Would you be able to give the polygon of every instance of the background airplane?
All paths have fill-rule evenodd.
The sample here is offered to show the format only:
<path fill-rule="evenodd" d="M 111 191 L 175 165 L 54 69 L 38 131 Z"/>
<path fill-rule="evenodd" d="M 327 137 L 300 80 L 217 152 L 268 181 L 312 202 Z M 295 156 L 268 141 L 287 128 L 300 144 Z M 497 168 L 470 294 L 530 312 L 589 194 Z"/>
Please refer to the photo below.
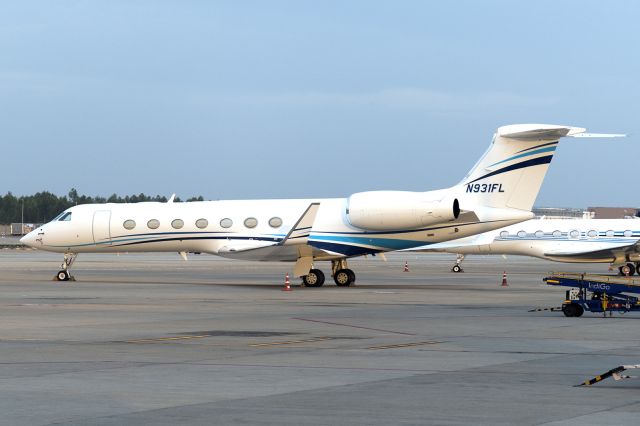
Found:
<path fill-rule="evenodd" d="M 521 223 L 477 235 L 411 249 L 407 251 L 428 252 L 444 252 L 458 254 L 456 262 L 452 268 L 452 272 L 462 272 L 461 262 L 466 255 L 475 254 L 524 255 L 560 262 L 583 263 L 610 263 L 619 267 L 620 274 L 627 275 L 640 274 L 640 220 L 629 219 L 533 219 Z"/>
<path fill-rule="evenodd" d="M 57 276 L 58 280 L 69 280 L 69 269 L 79 252 L 122 252 L 127 251 L 150 252 L 203 252 L 231 258 L 265 261 L 295 261 L 294 276 L 301 276 L 307 286 L 321 286 L 325 279 L 323 272 L 313 267 L 316 261 L 331 261 L 332 275 L 337 286 L 347 286 L 355 281 L 355 273 L 348 268 L 347 261 L 350 257 L 411 248 L 477 234 L 529 219 L 534 215 L 530 212 L 559 141 L 563 137 L 603 136 L 585 134 L 583 128 L 538 124 L 522 124 L 499 127 L 489 148 L 459 184 L 447 189 L 423 192 L 393 191 L 376 191 L 356 193 L 347 198 L 327 199 L 216 201 L 177 203 L 99 204 L 78 205 L 67 210 L 58 217 L 25 236 L 21 241 L 26 245 L 44 250 L 64 253 L 64 260 Z"/>

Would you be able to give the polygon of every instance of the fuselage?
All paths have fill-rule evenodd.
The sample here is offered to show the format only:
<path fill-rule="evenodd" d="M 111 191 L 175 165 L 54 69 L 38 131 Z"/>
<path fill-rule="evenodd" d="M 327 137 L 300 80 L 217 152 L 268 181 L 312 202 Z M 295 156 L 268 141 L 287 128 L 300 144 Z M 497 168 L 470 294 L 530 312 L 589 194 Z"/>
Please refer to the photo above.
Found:
<path fill-rule="evenodd" d="M 627 249 L 624 257 L 616 258 L 614 252 L 633 246 L 640 240 L 640 220 L 626 219 L 533 219 L 480 235 L 452 241 L 439 245 L 423 247 L 427 251 L 437 251 L 468 255 L 469 254 L 504 254 L 523 255 L 563 262 L 594 263 L 603 262 L 623 263 L 627 261 L 640 261 L 640 256 Z"/>
<path fill-rule="evenodd" d="M 488 149 L 458 184 L 448 188 L 425 192 L 403 191 L 368 191 L 351 194 L 348 198 L 274 200 L 215 201 L 178 203 L 96 204 L 75 206 L 23 238 L 23 243 L 44 250 L 74 254 L 86 252 L 162 251 L 203 252 L 250 260 L 297 261 L 293 273 L 300 277 L 311 270 L 314 260 L 332 260 L 332 269 L 348 270 L 343 258 L 411 248 L 466 237 L 500 228 L 532 218 L 531 208 L 543 181 L 559 140 L 585 133 L 583 128 L 542 124 L 519 124 L 500 127 L 494 135 Z"/>
<path fill-rule="evenodd" d="M 350 225 L 347 215 L 347 198 L 330 199 L 250 200 L 215 201 L 176 203 L 91 204 L 74 206 L 26 236 L 23 242 L 38 249 L 66 253 L 106 252 L 201 252 L 234 257 L 228 247 L 271 245 L 281 242 L 311 203 L 319 203 L 320 207 L 308 237 L 298 242 L 313 247 L 315 259 L 331 259 L 403 249 L 479 233 L 526 219 L 525 212 L 519 217 L 497 219 L 488 214 L 484 220 L 455 221 L 417 229 L 388 232 L 363 230 Z M 273 255 L 254 260 L 296 260 L 299 256 L 293 244 L 288 251 L 283 248 Z"/>

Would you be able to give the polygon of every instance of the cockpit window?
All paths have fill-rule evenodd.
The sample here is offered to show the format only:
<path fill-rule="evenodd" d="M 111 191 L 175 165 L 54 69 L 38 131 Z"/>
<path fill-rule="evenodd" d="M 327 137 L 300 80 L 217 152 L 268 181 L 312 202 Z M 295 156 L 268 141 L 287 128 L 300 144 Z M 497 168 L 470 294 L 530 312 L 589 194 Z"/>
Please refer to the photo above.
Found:
<path fill-rule="evenodd" d="M 69 221 L 71 220 L 72 212 L 66 212 L 57 220 L 60 221 Z"/>
<path fill-rule="evenodd" d="M 51 218 L 51 222 L 56 221 L 67 212 L 63 211 L 64 212 L 60 213 L 52 219 Z"/>

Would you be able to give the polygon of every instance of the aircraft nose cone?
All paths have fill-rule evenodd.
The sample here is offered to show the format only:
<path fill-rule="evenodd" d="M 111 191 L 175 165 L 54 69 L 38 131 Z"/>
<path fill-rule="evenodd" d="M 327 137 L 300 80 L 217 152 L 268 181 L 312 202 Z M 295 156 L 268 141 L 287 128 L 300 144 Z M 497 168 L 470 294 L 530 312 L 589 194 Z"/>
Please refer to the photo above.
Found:
<path fill-rule="evenodd" d="M 29 247 L 33 247 L 35 240 L 36 236 L 35 235 L 36 231 L 31 231 L 31 232 L 27 234 L 20 239 L 20 243 Z"/>

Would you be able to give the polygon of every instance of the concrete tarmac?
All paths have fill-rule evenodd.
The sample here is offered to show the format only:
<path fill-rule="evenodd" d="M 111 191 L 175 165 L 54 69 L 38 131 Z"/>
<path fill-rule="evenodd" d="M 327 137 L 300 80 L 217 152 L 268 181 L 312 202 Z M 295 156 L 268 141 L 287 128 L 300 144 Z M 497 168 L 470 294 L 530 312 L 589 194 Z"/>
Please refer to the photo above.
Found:
<path fill-rule="evenodd" d="M 606 381 L 589 388 L 572 386 L 621 364 L 640 364 L 640 314 L 604 318 L 587 312 L 582 318 L 566 318 L 559 312 L 527 312 L 531 309 L 559 306 L 564 298 L 564 289 L 546 287 L 541 280 L 551 270 L 606 273 L 607 265 L 566 265 L 519 257 L 479 256 L 464 260 L 465 273 L 450 273 L 454 255 L 388 254 L 386 263 L 379 258 L 350 260 L 350 267 L 358 274 L 355 287 L 338 289 L 329 278 L 323 288 L 300 288 L 295 278 L 292 292 L 281 291 L 285 273 L 292 271 L 292 264 L 230 261 L 206 255 L 193 256 L 186 263 L 176 254 L 80 255 L 72 270 L 78 281 L 63 283 L 51 281 L 61 262 L 61 255 L 25 250 L 0 250 L 0 425 L 179 425 L 330 425 L 636 425 L 640 416 L 640 380 Z M 502 271 L 507 270 L 509 287 L 500 287 Z M 316 264 L 328 274 L 328 263 Z M 408 260 L 410 272 L 401 271 Z"/>

